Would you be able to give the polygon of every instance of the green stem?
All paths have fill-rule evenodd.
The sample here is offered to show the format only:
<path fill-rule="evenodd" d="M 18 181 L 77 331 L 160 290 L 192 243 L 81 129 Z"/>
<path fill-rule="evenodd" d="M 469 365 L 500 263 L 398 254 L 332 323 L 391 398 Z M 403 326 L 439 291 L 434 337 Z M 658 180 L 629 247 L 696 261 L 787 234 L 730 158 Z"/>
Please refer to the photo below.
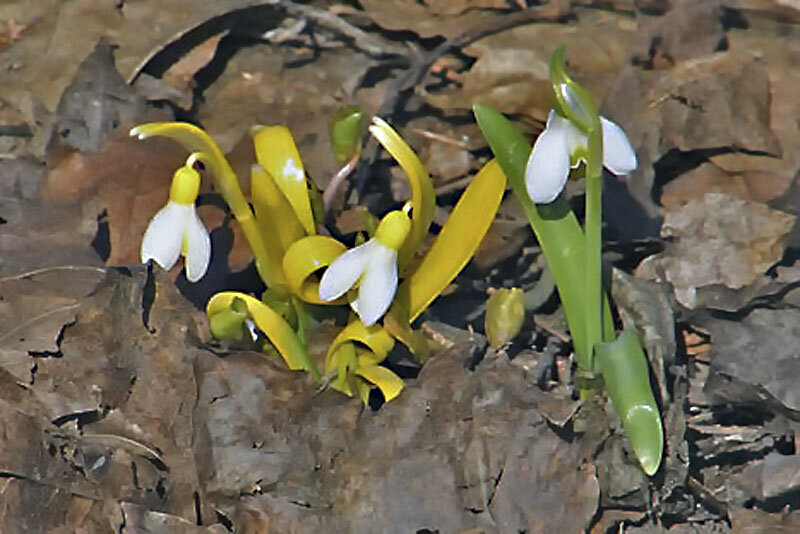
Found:
<path fill-rule="evenodd" d="M 585 204 L 585 233 L 586 239 L 585 260 L 586 292 L 585 301 L 586 325 L 585 349 L 584 354 L 588 356 L 588 361 L 578 362 L 585 370 L 594 371 L 594 360 L 593 355 L 594 347 L 603 340 L 602 287 L 602 217 L 601 213 L 602 169 L 602 138 L 599 125 L 589 135 L 588 160 L 586 166 Z"/>

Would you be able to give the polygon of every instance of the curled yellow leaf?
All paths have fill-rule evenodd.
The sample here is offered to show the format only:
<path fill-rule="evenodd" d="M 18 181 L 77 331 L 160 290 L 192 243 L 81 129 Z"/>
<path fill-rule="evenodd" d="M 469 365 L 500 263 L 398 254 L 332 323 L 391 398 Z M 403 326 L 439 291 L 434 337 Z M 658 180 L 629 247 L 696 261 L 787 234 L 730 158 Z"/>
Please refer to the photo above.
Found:
<path fill-rule="evenodd" d="M 329 265 L 348 249 L 338 241 L 330 237 L 318 235 L 306 237 L 294 242 L 286 251 L 283 257 L 283 270 L 290 288 L 293 293 L 305 301 L 316 304 L 343 304 L 347 302 L 346 296 L 326 303 L 319 299 L 319 281 L 314 274 L 317 270 Z"/>
<path fill-rule="evenodd" d="M 320 379 L 320 374 L 310 357 L 305 346 L 288 323 L 276 312 L 262 302 L 252 296 L 236 292 L 221 292 L 214 295 L 209 301 L 206 308 L 206 315 L 210 317 L 232 306 L 236 298 L 240 299 L 246 304 L 248 313 L 258 328 L 262 331 L 284 359 L 291 370 L 305 370 L 311 373 L 315 380 Z"/>
<path fill-rule="evenodd" d="M 387 403 L 398 396 L 404 387 L 404 383 L 402 379 L 390 370 L 384 367 L 377 365 L 363 365 L 354 370 L 354 374 L 360 376 L 380 389 Z M 361 394 L 362 401 L 367 405 L 368 399 L 368 390 L 365 395 Z"/>
<path fill-rule="evenodd" d="M 376 357 L 370 359 L 374 364 L 383 361 L 394 346 L 394 338 L 381 327 L 377 324 L 369 327 L 365 326 L 360 320 L 354 319 L 339 333 L 330 345 L 326 358 L 326 374 L 335 367 L 333 363 L 334 356 L 340 345 L 355 342 L 359 343 L 371 351 Z"/>

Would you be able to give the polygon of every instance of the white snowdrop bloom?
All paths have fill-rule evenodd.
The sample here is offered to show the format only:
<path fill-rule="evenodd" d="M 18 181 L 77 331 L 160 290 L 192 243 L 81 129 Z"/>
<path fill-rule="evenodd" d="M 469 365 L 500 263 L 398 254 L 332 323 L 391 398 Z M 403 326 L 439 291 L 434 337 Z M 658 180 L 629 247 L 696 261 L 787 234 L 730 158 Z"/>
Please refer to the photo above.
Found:
<path fill-rule="evenodd" d="M 370 326 L 378 321 L 388 309 L 392 302 L 398 285 L 397 253 L 410 229 L 410 220 L 403 211 L 392 211 L 383 218 L 378 227 L 374 237 L 365 243 L 346 252 L 337 258 L 327 269 L 321 279 L 319 290 L 320 301 L 331 301 L 340 297 L 358 283 L 358 297 L 351 302 L 351 306 L 366 326 Z"/>
<path fill-rule="evenodd" d="M 584 158 L 580 157 L 570 164 L 576 151 L 587 153 L 588 136 L 570 121 L 551 110 L 545 129 L 536 140 L 528 160 L 525 174 L 526 186 L 530 198 L 537 203 L 552 203 L 565 187 L 569 174 L 570 167 L 577 167 Z M 624 131 L 617 125 L 604 117 L 600 117 L 603 140 L 603 166 L 616 175 L 628 174 L 637 167 L 636 155 Z"/>
<path fill-rule="evenodd" d="M 174 175 L 167 205 L 160 209 L 150 222 L 143 238 L 141 249 L 141 260 L 144 264 L 151 259 L 166 270 L 171 269 L 182 254 L 185 258 L 186 276 L 190 282 L 196 282 L 206 274 L 210 260 L 211 246 L 209 233 L 198 216 L 194 204 L 198 194 L 200 183 L 199 173 L 192 168 L 197 156 L 191 155 L 184 167 L 179 168 Z"/>

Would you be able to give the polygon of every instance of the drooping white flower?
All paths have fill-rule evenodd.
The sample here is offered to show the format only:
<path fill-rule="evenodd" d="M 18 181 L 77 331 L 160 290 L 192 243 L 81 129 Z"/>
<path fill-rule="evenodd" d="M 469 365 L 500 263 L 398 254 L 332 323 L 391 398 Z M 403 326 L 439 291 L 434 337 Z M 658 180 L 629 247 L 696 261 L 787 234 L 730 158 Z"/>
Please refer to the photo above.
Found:
<path fill-rule="evenodd" d="M 584 157 L 574 158 L 576 152 L 587 152 L 588 136 L 570 121 L 551 110 L 545 130 L 538 137 L 528 160 L 525 174 L 526 186 L 530 198 L 537 203 L 549 203 L 554 202 L 565 186 L 569 175 L 570 167 L 577 167 Z M 623 130 L 618 125 L 600 116 L 603 141 L 603 166 L 616 175 L 628 174 L 636 168 L 637 160 L 635 152 Z"/>
<path fill-rule="evenodd" d="M 392 303 L 398 284 L 397 252 L 403 243 L 410 229 L 410 220 L 403 211 L 392 211 L 383 218 L 378 227 L 373 238 L 363 244 L 345 252 L 330 265 L 322 276 L 319 289 L 320 301 L 331 301 L 340 297 L 358 283 L 358 297 L 351 302 L 351 306 L 366 326 L 370 326 L 378 321 Z"/>
<path fill-rule="evenodd" d="M 173 267 L 181 255 L 185 256 L 186 278 L 191 282 L 196 282 L 205 275 L 210 261 L 211 246 L 208 232 L 197 214 L 194 204 L 198 194 L 201 177 L 193 167 L 196 157 L 193 153 L 187 161 L 186 165 L 178 169 L 174 175 L 167 205 L 160 209 L 150 222 L 142 240 L 141 253 L 141 260 L 144 264 L 151 259 L 167 270 Z"/>

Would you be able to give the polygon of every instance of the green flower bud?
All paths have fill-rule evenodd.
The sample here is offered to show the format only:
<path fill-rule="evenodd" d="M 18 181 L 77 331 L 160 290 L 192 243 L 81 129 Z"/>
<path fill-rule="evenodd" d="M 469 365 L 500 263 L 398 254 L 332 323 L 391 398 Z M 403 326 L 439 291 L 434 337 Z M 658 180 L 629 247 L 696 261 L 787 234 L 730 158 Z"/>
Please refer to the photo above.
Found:
<path fill-rule="evenodd" d="M 487 311 L 485 319 L 485 330 L 491 346 L 498 347 L 511 341 L 521 330 L 524 320 L 525 313 L 524 304 L 524 292 L 519 288 L 508 289 L 504 288 L 498 290 L 489 297 L 487 304 Z"/>

